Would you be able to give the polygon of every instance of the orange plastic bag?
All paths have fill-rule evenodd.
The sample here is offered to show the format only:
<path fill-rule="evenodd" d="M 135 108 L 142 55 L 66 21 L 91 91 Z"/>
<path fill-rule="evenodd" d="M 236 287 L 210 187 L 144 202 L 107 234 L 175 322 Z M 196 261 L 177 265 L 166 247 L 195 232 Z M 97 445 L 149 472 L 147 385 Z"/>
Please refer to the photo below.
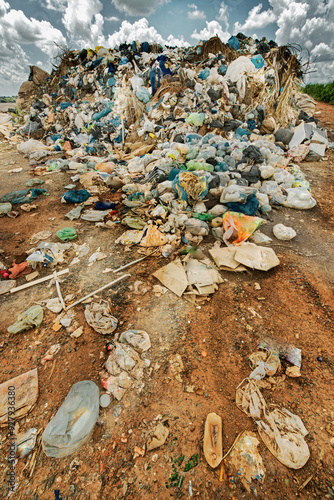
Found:
<path fill-rule="evenodd" d="M 224 241 L 227 246 L 234 245 L 239 245 L 243 242 L 247 240 L 256 229 L 261 225 L 262 219 L 258 217 L 248 216 L 238 212 L 226 212 L 223 216 L 223 225 L 225 232 L 223 236 Z"/>

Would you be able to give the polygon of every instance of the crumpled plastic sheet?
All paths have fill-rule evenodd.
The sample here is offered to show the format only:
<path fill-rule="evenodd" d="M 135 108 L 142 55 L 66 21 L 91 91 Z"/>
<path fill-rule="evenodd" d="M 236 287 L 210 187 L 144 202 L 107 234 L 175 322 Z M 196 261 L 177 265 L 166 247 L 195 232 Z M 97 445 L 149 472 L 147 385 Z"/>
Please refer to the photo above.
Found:
<path fill-rule="evenodd" d="M 118 320 L 110 314 L 110 309 L 107 302 L 101 300 L 100 303 L 94 302 L 86 305 L 85 312 L 85 317 L 87 322 L 95 331 L 104 335 L 112 333 L 116 329 L 118 324 Z"/>
<path fill-rule="evenodd" d="M 1 202 L 9 202 L 13 205 L 16 204 L 20 204 L 29 203 L 37 199 L 40 194 L 49 195 L 46 189 L 33 188 L 31 189 L 14 191 L 2 196 L 1 198 Z"/>
<path fill-rule="evenodd" d="M 49 422 L 42 435 L 42 445 L 44 453 L 50 457 L 61 458 L 73 453 L 80 449 L 83 444 L 90 438 L 99 415 L 99 402 L 100 392 L 97 386 L 94 382 L 86 380 L 73 385 L 68 394 L 64 402 L 57 412 L 53 419 Z"/>
<path fill-rule="evenodd" d="M 239 409 L 255 421 L 260 436 L 270 451 L 280 462 L 288 467 L 295 469 L 300 469 L 305 465 L 311 455 L 307 444 L 304 438 L 308 433 L 301 419 L 296 415 L 284 408 L 276 408 L 272 411 L 269 410 L 256 381 L 251 379 L 245 379 L 238 387 L 236 393 L 236 403 Z"/>
<path fill-rule="evenodd" d="M 38 327 L 42 323 L 44 312 L 42 307 L 38 305 L 34 305 L 19 315 L 17 321 L 12 325 L 8 327 L 7 331 L 10 333 L 18 333 L 24 330 L 30 329 L 36 326 Z"/>

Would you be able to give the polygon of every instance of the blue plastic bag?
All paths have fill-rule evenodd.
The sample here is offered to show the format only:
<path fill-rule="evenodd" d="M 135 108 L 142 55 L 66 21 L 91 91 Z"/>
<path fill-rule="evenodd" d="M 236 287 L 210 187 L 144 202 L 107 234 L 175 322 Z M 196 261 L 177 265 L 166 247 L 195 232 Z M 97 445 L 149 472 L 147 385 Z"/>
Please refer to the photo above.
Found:
<path fill-rule="evenodd" d="M 110 107 L 106 107 L 106 108 L 99 112 L 94 114 L 92 118 L 94 119 L 92 120 L 98 121 L 102 118 L 108 115 L 112 110 Z"/>
<path fill-rule="evenodd" d="M 49 195 L 46 189 L 32 188 L 34 189 L 20 190 L 14 191 L 2 196 L 1 201 L 2 203 L 6 202 L 10 202 L 12 205 L 16 204 L 20 204 L 29 203 L 37 198 L 41 194 Z"/>
<path fill-rule="evenodd" d="M 208 68 L 206 68 L 200 72 L 198 76 L 200 79 L 205 80 L 207 79 L 210 74 L 210 69 Z"/>
<path fill-rule="evenodd" d="M 68 203 L 82 203 L 86 201 L 91 195 L 87 190 L 83 189 L 81 190 L 73 190 L 66 192 L 62 194 L 62 199 Z"/>
<path fill-rule="evenodd" d="M 136 91 L 136 96 L 139 100 L 145 104 L 147 104 L 151 99 L 151 94 L 147 88 L 140 86 Z"/>
<path fill-rule="evenodd" d="M 237 37 L 231 36 L 228 42 L 229 47 L 234 49 L 237 50 L 240 48 L 240 42 Z"/>
<path fill-rule="evenodd" d="M 265 64 L 265 62 L 261 54 L 259 54 L 252 57 L 251 60 L 255 67 L 258 69 L 262 68 Z"/>
<path fill-rule="evenodd" d="M 227 66 L 223 64 L 222 63 L 219 69 L 220 74 L 224 76 L 226 74 L 227 70 Z"/>
<path fill-rule="evenodd" d="M 148 53 L 150 49 L 150 46 L 148 42 L 143 42 L 141 45 L 141 52 L 145 52 Z"/>
<path fill-rule="evenodd" d="M 242 214 L 250 216 L 254 216 L 256 213 L 259 207 L 259 202 L 255 194 L 250 194 L 247 198 L 246 202 L 245 203 L 233 202 L 228 202 L 224 204 L 232 211 L 235 212 L 243 213 Z"/>

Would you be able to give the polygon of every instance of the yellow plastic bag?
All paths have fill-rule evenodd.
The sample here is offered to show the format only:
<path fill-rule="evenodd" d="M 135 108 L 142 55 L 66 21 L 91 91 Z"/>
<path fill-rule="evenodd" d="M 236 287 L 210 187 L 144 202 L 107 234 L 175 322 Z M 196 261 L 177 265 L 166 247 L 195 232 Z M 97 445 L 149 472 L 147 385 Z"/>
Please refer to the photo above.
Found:
<path fill-rule="evenodd" d="M 261 225 L 262 219 L 258 217 L 248 216 L 238 212 L 226 212 L 223 216 L 223 225 L 225 232 L 223 238 L 224 241 L 227 246 L 232 245 L 239 245 L 248 239 L 256 229 Z"/>

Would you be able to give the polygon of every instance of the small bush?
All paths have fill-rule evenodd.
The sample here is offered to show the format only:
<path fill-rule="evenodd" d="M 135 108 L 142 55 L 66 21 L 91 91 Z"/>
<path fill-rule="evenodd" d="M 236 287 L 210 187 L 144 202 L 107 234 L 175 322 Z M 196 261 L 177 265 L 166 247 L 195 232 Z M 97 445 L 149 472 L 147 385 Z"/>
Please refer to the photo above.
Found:
<path fill-rule="evenodd" d="M 301 91 L 308 94 L 315 99 L 319 101 L 326 102 L 334 105 L 334 81 L 326 84 L 307 84 Z"/>

